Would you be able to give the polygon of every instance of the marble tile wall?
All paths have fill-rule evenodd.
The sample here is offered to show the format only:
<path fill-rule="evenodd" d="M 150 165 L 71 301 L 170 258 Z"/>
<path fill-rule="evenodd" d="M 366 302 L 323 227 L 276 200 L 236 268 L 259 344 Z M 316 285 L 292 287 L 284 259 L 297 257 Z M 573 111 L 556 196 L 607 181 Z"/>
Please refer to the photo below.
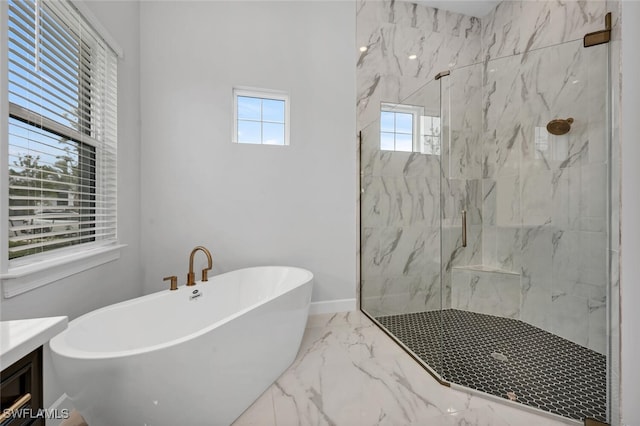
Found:
<path fill-rule="evenodd" d="M 464 268 L 453 268 L 451 282 L 451 307 L 456 309 L 503 317 L 516 319 L 520 318 L 521 295 L 520 274 L 488 270 L 478 267 L 466 267 Z"/>
<path fill-rule="evenodd" d="M 366 310 L 375 315 L 422 311 L 426 309 L 440 309 L 440 238 L 439 223 L 440 199 L 438 167 L 430 164 L 434 159 L 430 156 L 414 153 L 388 152 L 380 153 L 377 144 L 379 129 L 376 125 L 363 130 L 362 158 L 372 158 L 370 153 L 374 153 L 375 160 L 362 162 L 365 168 L 362 178 L 361 211 L 362 300 Z"/>
<path fill-rule="evenodd" d="M 482 18 L 482 39 L 484 58 L 493 59 L 525 53 L 536 49 L 543 48 L 574 40 L 581 40 L 586 33 L 599 30 L 604 28 L 604 17 L 608 2 L 595 0 L 591 1 L 572 1 L 562 2 L 539 0 L 530 0 L 512 1 L 507 0 L 500 3 L 493 12 Z"/>
<path fill-rule="evenodd" d="M 504 1 L 482 21 L 485 56 L 484 67 L 482 168 L 483 218 L 483 264 L 521 273 L 521 296 L 520 319 L 602 353 L 606 351 L 607 230 L 606 225 L 607 188 L 606 81 L 607 66 L 606 47 L 582 48 L 583 34 L 604 28 L 605 2 L 588 2 Z M 550 135 L 544 127 L 551 119 L 570 117 L 575 120 L 569 133 L 563 136 Z"/>
<path fill-rule="evenodd" d="M 482 64 L 473 64 L 468 66 L 453 69 L 448 77 L 442 79 L 442 91 L 443 143 L 441 160 L 442 170 L 441 190 L 442 194 L 441 210 L 442 228 L 441 232 L 443 256 L 442 280 L 443 302 L 444 307 L 452 307 L 452 271 L 454 267 L 483 264 L 482 167 L 482 134 L 477 130 L 482 128 Z M 463 247 L 462 234 L 462 211 L 466 212 L 467 247 Z"/>
<path fill-rule="evenodd" d="M 538 1 L 503 1 L 488 16 L 478 19 L 404 2 L 362 1 L 358 4 L 357 41 L 368 49 L 359 56 L 357 65 L 358 121 L 363 130 L 362 157 L 362 270 L 364 307 L 378 315 L 452 307 L 451 269 L 476 264 L 520 274 L 519 318 L 602 353 L 606 352 L 607 268 L 608 245 L 617 254 L 607 236 L 607 201 L 606 89 L 606 47 L 582 48 L 583 34 L 603 28 L 605 11 L 615 9 L 618 2 L 588 1 L 564 2 Z M 433 111 L 443 104 L 441 156 L 378 151 L 380 102 L 399 102 L 408 99 Z M 565 136 L 550 136 L 544 127 L 551 119 L 574 117 L 571 131 Z M 461 248 L 460 210 L 468 211 L 468 247 Z M 432 76 L 449 68 L 452 74 L 435 83 Z M 408 54 L 417 54 L 417 60 L 408 60 Z"/>
<path fill-rule="evenodd" d="M 398 103 L 423 106 L 427 115 L 439 116 L 440 110 L 440 82 L 434 80 L 435 75 L 454 66 L 478 63 L 481 57 L 481 31 L 479 19 L 405 2 L 383 1 L 360 1 L 357 13 L 357 46 L 366 46 L 367 50 L 361 53 L 357 63 L 358 123 L 362 130 L 361 161 L 362 180 L 361 211 L 362 300 L 364 308 L 375 316 L 437 309 L 441 308 L 440 261 L 441 172 L 440 155 L 379 151 L 379 118 L 381 102 Z M 467 182 L 462 174 L 465 165 L 456 164 L 458 181 L 448 187 L 448 192 L 461 203 L 466 201 L 469 194 L 480 191 L 479 181 Z M 477 143 L 477 136 L 470 131 L 469 117 L 459 117 L 466 127 L 461 126 L 456 138 L 464 141 L 462 150 L 456 153 L 462 159 L 471 153 L 464 146 Z M 473 95 L 480 102 L 479 79 L 472 73 L 467 73 L 467 78 L 478 80 Z M 481 229 L 479 218 L 475 231 L 477 241 Z M 470 94 L 454 92 L 458 96 L 463 97 Z M 409 54 L 416 54 L 416 59 L 409 59 Z M 474 159 L 478 166 L 479 177 L 479 157 Z"/>
<path fill-rule="evenodd" d="M 361 53 L 357 61 L 357 117 L 359 129 L 379 119 L 380 102 L 389 102 L 398 103 L 405 99 L 442 71 L 475 63 L 481 62 L 481 34 L 480 19 L 408 2 L 383 0 L 381 1 L 359 0 L 357 7 L 357 47 L 366 46 L 367 50 Z M 416 59 L 409 59 L 410 54 L 417 55 Z"/>

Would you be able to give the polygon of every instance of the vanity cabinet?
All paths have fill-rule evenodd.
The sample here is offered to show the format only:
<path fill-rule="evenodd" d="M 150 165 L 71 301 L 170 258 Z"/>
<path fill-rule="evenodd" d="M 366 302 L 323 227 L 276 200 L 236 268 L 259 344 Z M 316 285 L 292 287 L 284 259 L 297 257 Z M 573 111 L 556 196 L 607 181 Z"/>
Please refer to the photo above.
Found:
<path fill-rule="evenodd" d="M 42 345 L 11 365 L 2 370 L 0 381 L 0 426 L 25 426 L 29 425 L 44 426 L 44 418 L 30 418 L 29 412 L 35 417 L 39 410 L 43 408 L 42 365 Z M 27 416 L 12 416 L 7 413 L 11 408 Z"/>

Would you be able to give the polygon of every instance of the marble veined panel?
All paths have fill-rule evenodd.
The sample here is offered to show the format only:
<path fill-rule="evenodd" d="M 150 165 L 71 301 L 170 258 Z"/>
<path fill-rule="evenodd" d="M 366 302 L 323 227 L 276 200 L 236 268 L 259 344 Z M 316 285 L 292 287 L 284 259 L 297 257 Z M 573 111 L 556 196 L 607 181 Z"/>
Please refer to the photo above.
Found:
<path fill-rule="evenodd" d="M 423 226 L 417 226 L 415 227 L 397 227 L 383 228 L 380 233 L 381 234 L 379 251 L 373 261 L 381 267 L 382 276 L 388 277 L 399 276 L 420 275 L 423 268 L 425 260 L 423 255 L 425 248 L 425 240 L 427 232 Z"/>
<path fill-rule="evenodd" d="M 483 37 L 484 55 L 492 59 L 526 52 L 563 43 L 574 40 L 581 40 L 586 33 L 599 30 L 604 28 L 604 16 L 608 9 L 605 1 L 571 1 L 567 2 L 533 1 L 503 1 L 489 14 L 483 18 Z"/>
<path fill-rule="evenodd" d="M 478 18 L 441 11 L 421 5 L 410 4 L 406 2 L 368 1 L 358 3 L 357 18 L 357 43 L 359 47 L 366 47 L 366 51 L 358 53 L 357 64 L 358 122 L 361 128 L 375 119 L 380 102 L 400 102 L 441 71 L 471 64 L 481 61 L 481 26 Z"/>
<path fill-rule="evenodd" d="M 566 294 L 553 294 L 551 306 L 551 319 L 552 323 L 551 330 L 553 333 L 558 335 L 582 346 L 588 346 L 589 332 L 589 302 L 588 298 Z"/>
<path fill-rule="evenodd" d="M 606 354 L 607 344 L 607 323 L 606 290 L 603 288 L 595 288 L 588 302 L 589 311 L 588 322 L 589 320 L 588 335 L 588 340 L 587 347 L 602 354 Z"/>
<path fill-rule="evenodd" d="M 552 238 L 553 249 L 552 256 L 552 272 L 554 285 L 558 286 L 562 283 L 574 283 L 579 282 L 580 270 L 580 260 L 577 254 L 580 252 L 580 233 L 576 231 L 569 231 L 561 229 L 555 229 Z"/>
<path fill-rule="evenodd" d="M 520 274 L 509 274 L 498 272 L 483 271 L 454 268 L 452 274 L 451 308 L 465 310 L 486 314 L 518 319 L 520 315 Z"/>
<path fill-rule="evenodd" d="M 521 200 L 521 210 L 523 226 L 533 226 L 551 223 L 552 209 L 551 199 L 550 195 L 552 190 L 552 173 L 549 169 L 533 173 L 522 173 Z"/>
<path fill-rule="evenodd" d="M 496 223 L 496 191 L 497 193 L 496 182 L 494 179 L 482 179 L 482 224 L 485 226 L 494 226 Z"/>
<path fill-rule="evenodd" d="M 381 267 L 378 260 L 379 259 L 380 245 L 380 236 L 381 232 L 380 228 L 365 227 L 363 223 L 361 230 L 361 247 L 360 251 L 361 255 L 361 279 L 379 277 L 381 272 Z"/>
<path fill-rule="evenodd" d="M 379 315 L 387 315 L 410 312 L 414 312 L 423 309 L 423 305 L 417 296 L 423 292 L 422 279 L 418 276 L 397 276 L 392 278 L 386 277 L 380 277 L 365 280 L 363 288 L 363 302 L 365 308 L 369 313 Z"/>
<path fill-rule="evenodd" d="M 441 189 L 444 195 L 442 206 L 442 212 L 443 224 L 452 224 L 460 219 L 462 210 L 466 210 L 467 214 L 467 221 L 468 225 L 482 224 L 482 215 L 481 211 L 482 205 L 482 183 L 480 179 L 447 179 L 442 182 Z"/>
<path fill-rule="evenodd" d="M 520 176 L 505 176 L 499 177 L 496 181 L 496 222 L 497 226 L 506 227 L 519 226 L 521 223 L 520 196 L 521 198 L 520 185 Z"/>
<path fill-rule="evenodd" d="M 581 215 L 581 197 L 582 177 L 581 168 L 558 169 L 553 173 L 551 198 L 552 204 L 552 224 L 557 228 L 561 230 L 577 230 L 579 227 L 579 219 Z"/>
<path fill-rule="evenodd" d="M 363 176 L 361 183 L 363 191 L 361 197 L 361 220 L 364 227 L 412 226 L 416 225 L 429 226 L 438 226 L 440 221 L 439 194 L 439 182 L 431 178 L 421 177 Z"/>
<path fill-rule="evenodd" d="M 513 55 L 520 53 L 520 39 L 521 33 L 518 21 L 522 14 L 522 2 L 518 1 L 501 1 L 494 10 L 482 19 L 483 27 L 482 35 L 484 51 L 484 57 L 493 59 Z"/>
<path fill-rule="evenodd" d="M 522 1 L 522 14 L 519 21 L 520 29 L 520 48 L 522 52 L 555 45 L 574 40 L 581 40 L 586 33 L 603 29 L 606 1 L 575 1 L 561 2 L 539 1 Z"/>
<path fill-rule="evenodd" d="M 477 132 L 452 130 L 450 140 L 449 161 L 445 164 L 449 171 L 448 174 L 450 178 L 459 179 L 480 179 L 482 175 L 481 160 L 482 162 L 482 145 L 480 136 Z"/>
<path fill-rule="evenodd" d="M 428 7 L 422 7 L 417 4 L 408 2 L 401 2 L 386 0 L 379 1 L 359 0 L 357 8 L 357 20 L 362 29 L 370 28 L 383 23 L 392 23 L 406 27 L 417 28 L 425 28 L 432 32 L 441 32 L 445 27 L 446 12 L 441 10 Z"/>
<path fill-rule="evenodd" d="M 519 113 L 518 109 L 513 107 L 521 104 L 520 81 L 520 76 L 518 72 L 521 58 L 518 55 L 484 62 L 483 100 L 482 104 L 483 108 L 484 131 L 490 131 L 499 128 L 501 124 L 505 124 L 516 123 L 519 117 Z"/>
<path fill-rule="evenodd" d="M 551 325 L 550 321 L 552 293 L 552 275 L 550 266 L 552 262 L 552 243 L 553 229 L 549 224 L 540 226 L 528 227 L 523 229 L 521 245 L 522 249 L 521 272 L 521 296 L 520 319 L 530 324 L 549 330 Z"/>
<path fill-rule="evenodd" d="M 392 226 L 407 226 L 425 224 L 425 191 L 426 179 L 418 177 L 391 177 L 365 176 L 362 181 L 363 192 L 361 199 L 361 216 L 363 223 L 367 226 L 387 227 Z M 430 222 L 434 219 L 430 218 Z"/>
<path fill-rule="evenodd" d="M 480 127 L 482 118 L 482 63 L 454 69 L 443 84 L 443 91 L 448 91 L 449 101 L 452 113 L 449 124 L 453 130 L 460 131 L 470 131 L 477 132 Z"/>
<path fill-rule="evenodd" d="M 581 184 L 579 189 L 580 199 L 580 216 L 604 220 L 606 216 L 607 198 L 607 182 L 608 180 L 606 164 L 600 163 L 596 163 L 587 165 L 581 168 Z M 597 229 L 603 231 L 605 229 Z"/>
<path fill-rule="evenodd" d="M 488 266 L 493 266 L 500 269 L 508 271 L 519 271 L 522 265 L 522 247 L 523 229 L 519 226 L 498 226 L 496 229 L 496 255 L 495 264 Z"/>
<path fill-rule="evenodd" d="M 429 155 L 413 152 L 379 151 L 380 158 L 379 161 L 380 165 L 379 172 L 381 176 L 396 177 L 407 177 L 424 176 L 437 177 L 439 173 L 439 158 L 432 158 L 438 156 Z"/>

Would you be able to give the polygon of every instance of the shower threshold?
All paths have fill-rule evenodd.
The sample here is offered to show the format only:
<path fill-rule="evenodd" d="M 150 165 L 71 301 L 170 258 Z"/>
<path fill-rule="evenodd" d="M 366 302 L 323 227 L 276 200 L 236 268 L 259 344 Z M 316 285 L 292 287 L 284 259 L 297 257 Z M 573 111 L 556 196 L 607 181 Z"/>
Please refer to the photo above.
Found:
<path fill-rule="evenodd" d="M 590 418 L 606 423 L 606 356 L 519 320 L 453 309 L 376 317 L 374 318 L 442 378 L 448 382 L 578 421 Z"/>

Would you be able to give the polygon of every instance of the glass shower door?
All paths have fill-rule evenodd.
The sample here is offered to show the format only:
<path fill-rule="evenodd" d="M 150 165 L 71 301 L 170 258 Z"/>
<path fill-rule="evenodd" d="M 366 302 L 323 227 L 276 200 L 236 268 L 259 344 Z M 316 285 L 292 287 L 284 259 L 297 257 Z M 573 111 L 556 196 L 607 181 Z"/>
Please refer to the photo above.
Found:
<path fill-rule="evenodd" d="M 443 378 L 448 381 L 577 420 L 586 417 L 606 420 L 607 297 L 609 285 L 608 256 L 610 196 L 609 192 L 608 55 L 608 44 L 584 49 L 581 40 L 487 61 L 482 64 L 453 70 L 443 85 L 442 212 Z M 466 215 L 466 242 L 463 237 Z"/>
<path fill-rule="evenodd" d="M 361 308 L 384 327 L 407 349 L 411 341 L 426 350 L 428 367 L 438 375 L 441 369 L 441 349 L 440 314 L 442 303 L 440 268 L 440 209 L 441 205 L 440 190 L 441 167 L 440 82 L 430 81 L 410 96 L 398 102 L 381 101 L 379 118 L 368 125 L 361 132 L 360 160 L 361 182 Z M 416 334 L 416 322 L 425 318 L 433 325 Z"/>

